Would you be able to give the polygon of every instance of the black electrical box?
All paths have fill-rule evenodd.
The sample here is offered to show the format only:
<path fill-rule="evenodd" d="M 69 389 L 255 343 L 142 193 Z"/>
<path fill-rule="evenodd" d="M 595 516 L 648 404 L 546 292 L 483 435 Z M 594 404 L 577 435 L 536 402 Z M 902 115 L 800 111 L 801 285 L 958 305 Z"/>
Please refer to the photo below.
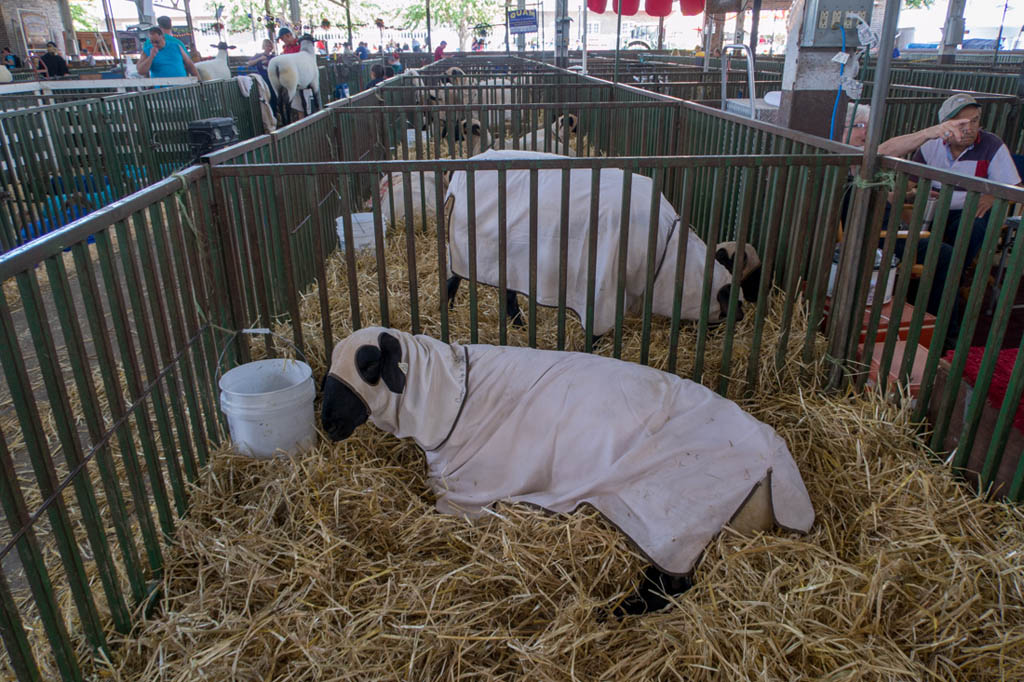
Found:
<path fill-rule="evenodd" d="M 201 156 L 238 142 L 238 131 L 233 118 L 229 117 L 215 117 L 190 122 L 187 129 L 188 143 L 194 158 L 198 160 Z"/>

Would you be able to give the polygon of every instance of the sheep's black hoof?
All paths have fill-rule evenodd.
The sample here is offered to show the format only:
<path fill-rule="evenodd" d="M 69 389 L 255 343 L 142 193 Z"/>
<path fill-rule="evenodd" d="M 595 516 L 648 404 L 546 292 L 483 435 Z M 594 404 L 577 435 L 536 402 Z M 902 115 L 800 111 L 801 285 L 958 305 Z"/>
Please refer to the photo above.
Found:
<path fill-rule="evenodd" d="M 590 346 L 592 349 L 597 347 L 603 338 L 603 335 L 592 335 L 591 338 L 591 342 Z"/>
<path fill-rule="evenodd" d="M 613 614 L 616 618 L 622 618 L 626 616 L 639 615 L 659 611 L 671 603 L 667 595 L 678 595 L 684 593 L 692 587 L 692 579 L 688 576 L 671 576 L 664 573 L 652 565 L 645 569 L 636 591 L 614 609 Z"/>

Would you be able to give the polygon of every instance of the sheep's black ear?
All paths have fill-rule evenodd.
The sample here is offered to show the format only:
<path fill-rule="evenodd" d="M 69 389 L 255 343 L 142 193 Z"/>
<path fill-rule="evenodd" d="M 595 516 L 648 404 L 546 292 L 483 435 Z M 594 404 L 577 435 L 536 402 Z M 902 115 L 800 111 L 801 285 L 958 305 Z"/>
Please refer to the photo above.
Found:
<path fill-rule="evenodd" d="M 731 272 L 734 264 L 734 260 L 731 254 L 724 248 L 720 248 L 716 251 L 715 260 Z"/>
<path fill-rule="evenodd" d="M 482 136 L 482 127 L 480 123 L 474 122 L 471 128 L 471 132 L 473 135 Z"/>
<path fill-rule="evenodd" d="M 741 283 L 741 289 L 745 300 L 752 303 L 758 299 L 761 275 L 761 267 L 760 265 L 744 277 Z"/>
<path fill-rule="evenodd" d="M 394 393 L 403 393 L 406 383 L 406 377 L 400 366 L 402 353 L 400 342 L 393 336 L 383 331 L 378 338 L 381 352 L 381 375 L 386 386 Z"/>
<path fill-rule="evenodd" d="M 233 45 L 229 46 L 227 46 L 227 49 L 231 50 L 232 49 L 237 49 L 237 47 Z"/>
<path fill-rule="evenodd" d="M 381 351 L 378 347 L 370 345 L 364 345 L 357 349 L 355 356 L 355 362 L 357 371 L 360 377 L 368 384 L 372 386 L 377 384 L 381 377 L 381 368 L 382 364 Z"/>
<path fill-rule="evenodd" d="M 569 114 L 568 117 L 569 128 L 570 132 L 576 132 L 578 121 L 576 116 L 572 114 Z"/>

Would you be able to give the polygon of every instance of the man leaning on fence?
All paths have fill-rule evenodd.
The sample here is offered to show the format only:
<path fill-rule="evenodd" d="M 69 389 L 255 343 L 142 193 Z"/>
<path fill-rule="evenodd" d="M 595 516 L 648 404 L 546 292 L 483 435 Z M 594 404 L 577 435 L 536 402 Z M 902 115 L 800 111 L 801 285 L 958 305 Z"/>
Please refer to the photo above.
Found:
<path fill-rule="evenodd" d="M 879 147 L 879 153 L 901 155 L 917 147 L 911 160 L 942 170 L 1010 185 L 1020 185 L 1021 178 L 1010 152 L 999 137 L 981 129 L 982 108 L 970 94 L 958 93 L 944 101 L 938 112 L 939 126 L 891 139 Z M 984 241 L 988 220 L 988 213 L 995 199 L 990 195 L 981 195 L 971 228 L 966 262 L 968 266 L 974 261 Z M 945 229 L 942 238 L 945 243 L 954 245 L 959 228 L 967 191 L 953 191 Z M 948 122 L 957 126 L 942 130 L 938 136 L 927 135 Z M 915 182 L 908 184 L 907 201 L 913 201 Z M 931 191 L 936 193 L 942 184 L 934 180 Z"/>

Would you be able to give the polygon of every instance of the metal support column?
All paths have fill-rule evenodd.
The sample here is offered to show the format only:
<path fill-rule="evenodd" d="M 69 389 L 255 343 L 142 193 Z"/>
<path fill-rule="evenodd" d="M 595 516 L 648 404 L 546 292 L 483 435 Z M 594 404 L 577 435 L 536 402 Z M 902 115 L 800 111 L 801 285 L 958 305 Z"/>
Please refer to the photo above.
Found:
<path fill-rule="evenodd" d="M 568 0 L 556 0 L 555 25 L 555 42 L 554 46 L 555 66 L 566 69 L 569 65 L 568 60 L 568 50 L 570 19 L 568 13 Z"/>
<path fill-rule="evenodd" d="M 858 307 L 855 294 L 857 279 L 860 268 L 859 257 L 864 251 L 868 234 L 868 212 L 871 190 L 855 187 L 843 243 L 833 305 L 836 317 L 828 342 L 829 356 L 835 360 L 830 374 L 830 385 L 839 386 L 844 380 L 847 342 L 855 327 L 859 327 L 862 321 L 852 319 Z M 859 179 L 865 183 L 873 181 L 877 168 L 877 148 L 881 140 L 882 126 L 885 114 L 885 99 L 889 84 L 892 49 L 880 49 L 878 55 L 872 92 L 871 109 L 862 163 L 860 164 Z M 887 2 L 882 29 L 881 45 L 890 46 L 894 44 L 901 2 Z"/>
<path fill-rule="evenodd" d="M 759 38 L 758 34 L 759 26 L 759 18 L 762 4 L 762 0 L 753 0 L 750 36 L 750 49 L 754 67 L 756 70 L 756 53 Z"/>
<path fill-rule="evenodd" d="M 946 19 L 943 30 L 938 59 L 939 63 L 950 64 L 955 63 L 956 50 L 958 45 L 962 42 L 964 33 L 964 15 L 966 0 L 949 0 Z M 886 46 L 894 43 L 881 43 Z"/>
<path fill-rule="evenodd" d="M 517 50 L 522 53 L 525 52 L 526 42 L 526 33 L 519 33 L 516 37 Z M 518 0 L 517 5 L 517 10 L 526 10 L 526 0 Z M 543 16 L 540 17 L 540 22 L 543 23 Z M 543 52 L 543 43 L 540 48 Z"/>

